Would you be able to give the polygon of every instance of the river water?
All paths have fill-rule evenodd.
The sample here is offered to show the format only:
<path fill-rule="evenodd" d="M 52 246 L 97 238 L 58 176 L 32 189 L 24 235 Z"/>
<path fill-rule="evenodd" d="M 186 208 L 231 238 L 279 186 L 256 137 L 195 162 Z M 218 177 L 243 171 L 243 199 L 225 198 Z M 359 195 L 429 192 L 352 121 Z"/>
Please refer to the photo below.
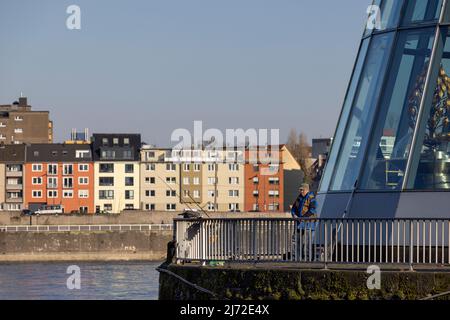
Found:
<path fill-rule="evenodd" d="M 0 300 L 18 299 L 23 300 L 48 300 L 67 300 L 90 299 L 112 300 L 123 299 L 132 300 L 136 299 L 153 300 L 158 300 L 158 279 L 159 275 L 155 268 L 161 264 L 160 262 L 108 262 L 100 263 L 96 262 L 62 263 L 57 262 L 53 263 L 16 263 L 0 264 Z M 81 286 L 77 290 L 77 284 Z"/>

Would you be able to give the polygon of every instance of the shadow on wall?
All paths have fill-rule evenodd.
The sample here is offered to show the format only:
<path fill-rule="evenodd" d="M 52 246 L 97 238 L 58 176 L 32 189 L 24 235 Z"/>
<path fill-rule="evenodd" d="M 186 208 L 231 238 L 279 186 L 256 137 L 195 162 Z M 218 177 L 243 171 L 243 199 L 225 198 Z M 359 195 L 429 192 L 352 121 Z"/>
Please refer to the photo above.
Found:
<path fill-rule="evenodd" d="M 300 170 L 285 170 L 284 173 L 284 211 L 290 211 L 290 207 L 294 202 L 298 195 L 298 190 L 304 179 L 304 173 Z"/>

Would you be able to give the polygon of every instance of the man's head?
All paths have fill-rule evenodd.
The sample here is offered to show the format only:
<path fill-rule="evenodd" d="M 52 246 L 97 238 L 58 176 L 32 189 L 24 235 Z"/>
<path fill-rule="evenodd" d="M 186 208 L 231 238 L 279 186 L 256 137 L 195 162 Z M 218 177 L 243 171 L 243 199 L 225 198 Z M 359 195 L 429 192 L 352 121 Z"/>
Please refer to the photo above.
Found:
<path fill-rule="evenodd" d="M 307 183 L 303 184 L 302 184 L 299 189 L 299 192 L 303 197 L 307 195 L 310 190 L 309 184 L 305 184 Z"/>

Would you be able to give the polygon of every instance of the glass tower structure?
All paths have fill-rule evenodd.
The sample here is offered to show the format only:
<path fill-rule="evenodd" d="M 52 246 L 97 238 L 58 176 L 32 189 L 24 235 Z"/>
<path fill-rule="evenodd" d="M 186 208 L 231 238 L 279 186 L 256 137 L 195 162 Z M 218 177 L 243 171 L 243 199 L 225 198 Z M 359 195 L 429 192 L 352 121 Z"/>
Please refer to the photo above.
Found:
<path fill-rule="evenodd" d="M 327 164 L 318 193 L 319 211 L 321 217 L 337 218 L 341 217 L 356 218 L 450 217 L 450 0 L 375 0 L 371 7 L 368 20 L 334 137 Z"/>

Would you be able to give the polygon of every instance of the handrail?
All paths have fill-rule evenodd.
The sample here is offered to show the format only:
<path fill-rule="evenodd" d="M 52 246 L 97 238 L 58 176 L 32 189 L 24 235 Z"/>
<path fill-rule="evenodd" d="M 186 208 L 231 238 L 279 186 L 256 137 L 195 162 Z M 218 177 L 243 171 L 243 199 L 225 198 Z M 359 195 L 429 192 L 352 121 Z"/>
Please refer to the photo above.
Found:
<path fill-rule="evenodd" d="M 60 232 L 83 231 L 166 231 L 173 231 L 173 224 L 101 224 L 99 225 L 8 225 L 0 226 L 0 232 Z"/>
<path fill-rule="evenodd" d="M 327 219 L 319 218 L 307 219 L 299 218 L 216 218 L 174 219 L 174 231 L 177 245 L 176 257 L 179 262 L 198 261 L 204 263 L 215 261 L 250 262 L 297 262 L 333 264 L 338 263 L 353 264 L 392 264 L 413 266 L 419 264 L 450 266 L 450 219 L 430 218 L 415 219 L 411 218 L 402 219 L 360 218 Z"/>

